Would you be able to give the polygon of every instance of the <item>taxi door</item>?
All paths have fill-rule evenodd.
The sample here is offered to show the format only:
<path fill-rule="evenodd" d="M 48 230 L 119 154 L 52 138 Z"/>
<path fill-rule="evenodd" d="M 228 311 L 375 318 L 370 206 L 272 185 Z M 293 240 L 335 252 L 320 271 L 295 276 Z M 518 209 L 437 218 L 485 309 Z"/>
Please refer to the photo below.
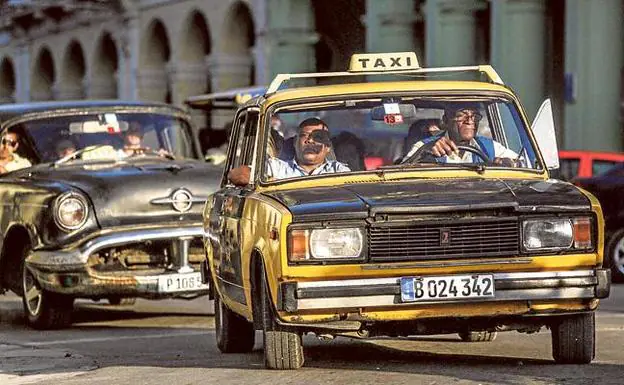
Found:
<path fill-rule="evenodd" d="M 259 114 L 257 109 L 247 109 L 239 112 L 235 120 L 230 139 L 230 147 L 221 189 L 213 195 L 213 205 L 210 215 L 209 228 L 213 253 L 213 266 L 220 292 L 236 302 L 246 305 L 246 301 L 243 288 L 242 274 L 240 220 L 242 216 L 246 197 L 252 192 L 251 186 L 235 186 L 227 180 L 227 174 L 231 169 L 245 165 L 251 167 L 252 163 Z"/>

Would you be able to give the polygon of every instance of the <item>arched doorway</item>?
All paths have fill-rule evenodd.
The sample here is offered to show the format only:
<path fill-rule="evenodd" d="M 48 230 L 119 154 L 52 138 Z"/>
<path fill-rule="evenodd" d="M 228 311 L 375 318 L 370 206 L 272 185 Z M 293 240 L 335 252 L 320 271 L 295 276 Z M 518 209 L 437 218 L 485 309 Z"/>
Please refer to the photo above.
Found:
<path fill-rule="evenodd" d="M 31 95 L 30 99 L 34 101 L 51 100 L 54 98 L 52 86 L 54 85 L 56 73 L 55 72 L 54 61 L 50 51 L 47 47 L 43 47 L 39 52 L 31 77 Z"/>
<path fill-rule="evenodd" d="M 315 46 L 316 66 L 316 72 L 339 71 L 345 71 L 348 67 L 351 55 L 356 53 L 365 51 L 365 30 L 362 20 L 365 14 L 365 0 L 344 1 L 340 2 L 329 0 L 315 0 L 313 2 L 316 30 L 320 38 Z"/>
<path fill-rule="evenodd" d="M 12 62 L 9 58 L 5 58 L 0 61 L 0 104 L 5 103 L 10 103 L 15 101 L 14 96 L 16 90 L 15 73 L 14 66 Z"/>
<path fill-rule="evenodd" d="M 255 77 L 252 50 L 255 44 L 255 32 L 253 20 L 249 7 L 243 1 L 236 1 L 231 7 L 227 13 L 217 53 L 211 57 L 211 72 L 213 77 L 217 77 L 217 86 L 212 88 L 220 90 L 251 85 L 255 84 Z M 215 86 L 214 80 L 212 85 Z"/>
<path fill-rule="evenodd" d="M 139 85 L 139 97 L 144 100 L 164 102 L 171 102 L 171 88 L 168 80 L 167 69 L 171 54 L 169 37 L 167 31 L 163 22 L 155 18 L 149 25 L 142 41 L 142 50 L 140 58 Z"/>
<path fill-rule="evenodd" d="M 70 43 L 65 52 L 63 59 L 63 63 L 61 75 L 61 80 L 59 86 L 57 98 L 62 100 L 75 99 L 83 99 L 85 95 L 84 90 L 84 82 L 86 70 L 85 60 L 83 50 L 81 46 L 77 41 L 73 40 Z"/>
<path fill-rule="evenodd" d="M 118 94 L 117 80 L 118 62 L 118 54 L 116 45 L 110 33 L 106 32 L 100 37 L 92 62 L 92 69 L 89 87 L 89 98 L 110 99 L 117 98 Z"/>

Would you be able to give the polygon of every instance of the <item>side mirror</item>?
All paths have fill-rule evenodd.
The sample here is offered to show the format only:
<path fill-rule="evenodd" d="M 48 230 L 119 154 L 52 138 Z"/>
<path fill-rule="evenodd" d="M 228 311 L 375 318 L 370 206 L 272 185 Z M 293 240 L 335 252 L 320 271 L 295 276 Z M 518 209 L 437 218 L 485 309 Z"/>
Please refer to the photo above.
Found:
<path fill-rule="evenodd" d="M 541 105 L 533 122 L 531 128 L 534 134 L 548 170 L 555 170 L 559 169 L 559 159 L 552 108 L 550 99 L 546 99 Z"/>

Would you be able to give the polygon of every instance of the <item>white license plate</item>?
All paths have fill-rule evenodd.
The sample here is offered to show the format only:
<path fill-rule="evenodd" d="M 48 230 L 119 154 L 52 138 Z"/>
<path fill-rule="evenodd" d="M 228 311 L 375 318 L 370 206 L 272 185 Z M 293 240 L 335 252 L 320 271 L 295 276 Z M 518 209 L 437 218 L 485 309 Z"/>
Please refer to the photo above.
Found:
<path fill-rule="evenodd" d="M 401 278 L 401 298 L 403 302 L 425 301 L 436 300 L 450 300 L 466 298 L 490 298 L 495 296 L 494 280 L 492 275 L 454 275 L 454 276 L 420 277 L 407 277 Z"/>
<path fill-rule="evenodd" d="M 202 283 L 200 272 L 195 272 L 191 273 L 174 274 L 159 276 L 158 279 L 158 292 L 171 292 L 194 291 L 204 289 L 208 289 L 208 285 Z"/>

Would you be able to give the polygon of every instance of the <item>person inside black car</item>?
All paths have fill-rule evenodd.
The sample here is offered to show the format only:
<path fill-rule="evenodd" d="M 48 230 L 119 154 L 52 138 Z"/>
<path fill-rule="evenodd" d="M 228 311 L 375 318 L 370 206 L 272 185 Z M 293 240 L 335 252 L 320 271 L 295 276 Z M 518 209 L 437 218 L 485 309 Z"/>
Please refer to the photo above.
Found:
<path fill-rule="evenodd" d="M 20 157 L 16 152 L 19 146 L 19 138 L 16 132 L 6 131 L 2 137 L 0 143 L 0 173 L 6 173 L 23 168 L 30 167 L 31 163 L 28 159 Z"/>

